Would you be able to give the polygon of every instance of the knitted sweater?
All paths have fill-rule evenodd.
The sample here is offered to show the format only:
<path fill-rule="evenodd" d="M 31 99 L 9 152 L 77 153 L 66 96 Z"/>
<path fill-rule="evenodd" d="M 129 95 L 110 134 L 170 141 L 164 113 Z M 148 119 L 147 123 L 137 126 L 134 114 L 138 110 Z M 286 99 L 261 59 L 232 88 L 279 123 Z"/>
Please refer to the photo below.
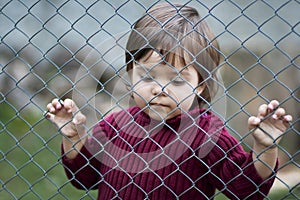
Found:
<path fill-rule="evenodd" d="M 209 112 L 204 110 L 196 109 L 161 123 L 150 118 L 136 106 L 127 110 L 115 113 L 100 121 L 93 131 L 93 136 L 89 138 L 75 159 L 67 159 L 62 151 L 62 161 L 67 175 L 71 182 L 76 188 L 88 190 L 93 189 L 98 189 L 98 199 L 104 200 L 113 199 L 131 199 L 135 200 L 144 199 L 198 199 L 214 199 L 216 188 L 231 199 L 262 199 L 266 196 L 274 181 L 274 175 L 265 181 L 258 175 L 253 163 L 251 154 L 244 151 L 238 141 L 227 132 L 221 120 Z"/>

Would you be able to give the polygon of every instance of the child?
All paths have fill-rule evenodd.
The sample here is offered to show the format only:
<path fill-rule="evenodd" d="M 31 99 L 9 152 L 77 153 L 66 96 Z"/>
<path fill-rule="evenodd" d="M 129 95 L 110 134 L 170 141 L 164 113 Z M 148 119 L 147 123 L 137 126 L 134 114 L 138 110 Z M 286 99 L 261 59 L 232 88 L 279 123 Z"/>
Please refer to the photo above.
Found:
<path fill-rule="evenodd" d="M 128 40 L 126 51 L 127 71 L 130 77 L 132 97 L 136 105 L 125 110 L 114 113 L 100 120 L 99 124 L 94 127 L 92 136 L 88 137 L 85 127 L 86 118 L 80 111 L 73 100 L 69 99 L 62 101 L 55 99 L 47 105 L 48 112 L 45 116 L 58 126 L 63 135 L 62 150 L 62 160 L 67 176 L 75 187 L 82 189 L 98 189 L 98 199 L 214 199 L 216 188 L 231 199 L 263 199 L 268 193 L 274 180 L 274 172 L 277 166 L 278 143 L 280 138 L 292 120 L 291 116 L 286 114 L 284 109 L 279 107 L 279 102 L 274 100 L 259 107 L 257 116 L 250 117 L 248 121 L 249 128 L 253 131 L 254 141 L 253 152 L 248 153 L 243 150 L 239 142 L 228 133 L 220 119 L 203 106 L 211 101 L 214 96 L 217 80 L 215 72 L 220 60 L 218 44 L 206 23 L 202 20 L 195 9 L 187 6 L 164 4 L 160 4 L 152 7 L 141 19 L 137 21 Z"/>

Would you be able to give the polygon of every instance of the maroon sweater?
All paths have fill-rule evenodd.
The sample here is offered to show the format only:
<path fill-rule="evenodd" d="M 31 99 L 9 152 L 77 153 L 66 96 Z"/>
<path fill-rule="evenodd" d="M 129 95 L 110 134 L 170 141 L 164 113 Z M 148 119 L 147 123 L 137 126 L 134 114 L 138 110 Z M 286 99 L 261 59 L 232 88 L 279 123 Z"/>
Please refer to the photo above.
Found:
<path fill-rule="evenodd" d="M 274 180 L 274 175 L 265 181 L 258 175 L 253 163 L 251 154 L 244 151 L 239 142 L 228 133 L 220 119 L 208 111 L 197 109 L 162 123 L 152 120 L 136 106 L 127 110 L 115 113 L 100 121 L 93 131 L 93 136 L 89 138 L 77 157 L 71 160 L 66 158 L 63 153 L 62 161 L 67 175 L 71 182 L 76 188 L 88 190 L 93 189 L 98 189 L 98 199 L 104 200 L 113 199 L 132 199 L 136 200 L 143 199 L 214 199 L 216 188 L 231 199 L 263 199 L 268 193 Z"/>

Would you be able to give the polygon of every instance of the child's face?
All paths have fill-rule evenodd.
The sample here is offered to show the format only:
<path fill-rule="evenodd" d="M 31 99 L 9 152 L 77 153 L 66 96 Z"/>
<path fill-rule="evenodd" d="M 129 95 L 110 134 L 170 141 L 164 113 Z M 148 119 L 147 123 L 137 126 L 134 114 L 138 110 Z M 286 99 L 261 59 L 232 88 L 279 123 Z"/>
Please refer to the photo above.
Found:
<path fill-rule="evenodd" d="M 158 120 L 166 119 L 164 120 L 170 119 L 184 112 L 188 112 L 194 101 L 196 94 L 201 94 L 205 86 L 198 86 L 199 80 L 197 72 L 191 65 L 180 72 L 181 68 L 176 66 L 175 67 L 161 63 L 162 60 L 160 55 L 152 50 L 150 58 L 149 56 L 146 61 L 142 59 L 138 62 L 133 64 L 132 76 L 133 90 L 133 97 L 137 105 L 153 119 Z"/>

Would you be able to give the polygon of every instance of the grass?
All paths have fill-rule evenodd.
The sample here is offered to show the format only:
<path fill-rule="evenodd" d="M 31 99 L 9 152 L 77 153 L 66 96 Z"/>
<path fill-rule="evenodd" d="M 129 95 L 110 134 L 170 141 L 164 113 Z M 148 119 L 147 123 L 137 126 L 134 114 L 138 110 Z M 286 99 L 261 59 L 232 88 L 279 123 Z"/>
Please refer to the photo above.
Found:
<path fill-rule="evenodd" d="M 82 197 L 84 199 L 91 199 L 95 198 L 96 192 L 86 192 L 75 189 L 68 181 L 64 173 L 64 170 L 59 160 L 60 156 L 60 148 L 61 136 L 57 133 L 57 129 L 50 123 L 42 117 L 42 113 L 27 113 L 23 116 L 19 115 L 15 109 L 9 104 L 2 102 L 0 105 L 0 181 L 1 186 L 0 191 L 0 199 L 10 200 L 11 199 L 21 199 L 25 200 L 40 199 L 78 199 Z"/>

